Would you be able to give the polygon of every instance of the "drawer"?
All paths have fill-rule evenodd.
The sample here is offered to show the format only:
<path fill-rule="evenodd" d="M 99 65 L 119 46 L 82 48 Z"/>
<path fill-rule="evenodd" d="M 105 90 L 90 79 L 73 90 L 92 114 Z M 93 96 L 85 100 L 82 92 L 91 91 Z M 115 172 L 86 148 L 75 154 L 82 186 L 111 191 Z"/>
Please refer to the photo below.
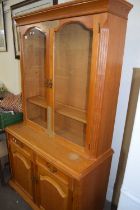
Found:
<path fill-rule="evenodd" d="M 14 137 L 13 136 L 9 136 L 9 142 L 12 154 L 13 153 L 15 153 L 17 151 L 22 153 L 23 155 L 31 160 L 33 160 L 33 151 L 28 147 L 20 141 Z"/>
<path fill-rule="evenodd" d="M 70 183 L 70 179 L 67 175 L 62 172 L 56 167 L 51 163 L 43 158 L 37 155 L 36 160 L 36 164 L 37 162 L 38 167 L 43 167 L 50 175 L 51 177 L 51 175 L 55 177 L 65 184 L 69 184 Z"/>

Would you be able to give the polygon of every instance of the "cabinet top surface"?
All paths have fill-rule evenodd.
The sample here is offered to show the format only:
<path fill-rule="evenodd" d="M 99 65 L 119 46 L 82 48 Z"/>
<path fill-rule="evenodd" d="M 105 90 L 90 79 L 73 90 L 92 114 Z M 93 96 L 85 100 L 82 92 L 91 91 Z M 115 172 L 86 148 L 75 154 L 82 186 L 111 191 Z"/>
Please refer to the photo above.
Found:
<path fill-rule="evenodd" d="M 96 14 L 103 13 L 107 12 L 113 14 L 127 19 L 128 15 L 129 12 L 132 7 L 132 6 L 128 1 L 122 0 L 78 0 L 76 1 L 72 1 L 52 6 L 45 9 L 40 10 L 20 16 L 18 16 L 14 18 L 16 21 L 18 25 L 23 25 L 44 21 L 49 20 L 53 20 L 67 18 L 78 16 Z"/>
<path fill-rule="evenodd" d="M 41 131 L 37 132 L 32 128 L 23 123 L 13 125 L 7 128 L 6 129 L 7 132 L 12 135 L 26 145 L 35 152 L 42 157 L 49 161 L 61 170 L 76 179 L 79 180 L 84 176 L 90 171 L 94 169 L 96 167 L 105 159 L 112 154 L 112 150 L 108 151 L 102 158 L 97 161 L 96 159 L 91 159 L 83 153 L 76 150 L 76 148 L 73 148 L 59 139 L 61 137 L 55 136 L 57 137 L 49 137 L 46 132 Z"/>
<path fill-rule="evenodd" d="M 71 148 L 66 144 L 62 141 L 58 140 L 59 137 L 49 137 L 46 132 L 40 131 L 36 132 L 33 128 L 29 127 L 23 123 L 11 126 L 6 129 L 8 133 L 9 133 L 32 149 L 34 151 L 40 156 L 45 158 L 53 164 L 55 165 L 65 172 L 67 172 L 73 177 L 77 179 L 79 179 L 83 176 L 84 176 L 85 171 L 92 166 L 95 161 L 94 159 L 90 159 L 80 152 L 76 151 L 77 150 Z"/>

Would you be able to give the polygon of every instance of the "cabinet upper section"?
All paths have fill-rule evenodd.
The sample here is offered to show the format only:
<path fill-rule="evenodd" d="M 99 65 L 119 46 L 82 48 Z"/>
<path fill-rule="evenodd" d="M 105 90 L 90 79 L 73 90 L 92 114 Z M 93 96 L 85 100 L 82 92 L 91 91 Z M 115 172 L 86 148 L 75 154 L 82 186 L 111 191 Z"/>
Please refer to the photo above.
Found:
<path fill-rule="evenodd" d="M 57 5 L 41 10 L 36 11 L 26 15 L 15 17 L 15 19 L 18 25 L 23 25 L 44 21 L 49 20 L 53 20 L 66 18 L 78 16 L 94 14 L 105 13 L 107 12 L 124 18 L 127 19 L 128 15 L 129 12 L 132 7 L 132 5 L 124 0 L 79 0 L 75 1 L 70 2 Z"/>
<path fill-rule="evenodd" d="M 92 156 L 97 157 L 108 151 L 111 146 L 117 102 L 121 72 L 123 54 L 128 11 L 131 9 L 132 5 L 125 1 L 121 0 L 93 0 L 91 1 L 75 1 L 68 3 L 55 6 L 29 14 L 24 15 L 15 19 L 19 26 L 20 39 L 21 59 L 22 84 L 24 120 L 29 124 L 38 130 L 43 129 L 49 136 L 68 140 L 72 147 L 76 144 L 80 149 L 84 147 L 86 152 L 91 154 Z"/>

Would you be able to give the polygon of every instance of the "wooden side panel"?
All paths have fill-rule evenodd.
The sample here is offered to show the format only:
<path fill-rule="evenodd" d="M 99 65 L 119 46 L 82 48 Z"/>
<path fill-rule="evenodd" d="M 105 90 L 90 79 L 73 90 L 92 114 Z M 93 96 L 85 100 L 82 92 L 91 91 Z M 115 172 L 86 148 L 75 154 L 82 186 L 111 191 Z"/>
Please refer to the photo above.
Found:
<path fill-rule="evenodd" d="M 98 147 L 96 153 L 97 156 L 102 154 L 104 151 L 108 150 L 111 146 L 115 119 L 117 103 L 119 90 L 121 73 L 123 60 L 124 48 L 125 40 L 126 28 L 126 24 L 127 26 L 126 20 L 110 14 L 109 16 L 108 23 L 110 32 L 109 35 L 109 40 L 110 38 L 108 49 L 108 53 L 106 65 L 107 70 L 106 71 L 104 89 L 102 107 L 102 117 L 101 121 L 100 132 L 98 140 Z"/>
<path fill-rule="evenodd" d="M 103 210 L 105 201 L 105 197 L 106 193 L 110 168 L 111 163 L 112 155 L 107 159 L 103 162 L 103 163 L 90 173 L 80 182 L 75 182 L 74 191 L 74 195 L 73 210 Z"/>
<path fill-rule="evenodd" d="M 90 129 L 91 132 L 89 138 L 89 142 L 91 142 L 91 154 L 96 157 L 100 156 L 102 154 L 110 148 L 112 140 L 114 125 L 116 110 L 118 95 L 120 82 L 122 63 L 123 60 L 124 46 L 126 27 L 126 20 L 116 16 L 109 14 L 108 13 L 108 17 L 105 23 L 100 25 L 100 37 L 98 61 L 96 71 L 94 70 L 95 76 L 94 74 L 93 94 L 92 99 L 93 103 L 92 110 L 92 116 L 91 114 L 92 121 Z"/>

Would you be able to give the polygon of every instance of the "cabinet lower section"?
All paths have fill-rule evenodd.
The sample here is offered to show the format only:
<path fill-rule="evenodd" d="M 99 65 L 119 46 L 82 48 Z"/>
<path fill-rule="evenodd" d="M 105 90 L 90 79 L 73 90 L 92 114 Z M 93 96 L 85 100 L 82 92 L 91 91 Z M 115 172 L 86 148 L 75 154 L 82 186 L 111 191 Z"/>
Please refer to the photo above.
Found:
<path fill-rule="evenodd" d="M 23 143 L 21 139 L 17 139 L 12 135 L 8 134 L 8 144 L 10 163 L 12 176 L 9 183 L 25 200 L 33 209 L 38 210 L 103 210 L 108 180 L 112 153 L 104 159 L 94 161 L 92 165 L 83 171 L 83 175 L 79 174 L 79 179 L 77 179 L 70 174 L 66 169 L 64 173 L 64 171 L 59 169 L 59 165 L 57 165 L 57 159 L 55 164 L 50 162 L 48 159 L 42 156 L 36 151 L 24 143 Z"/>

